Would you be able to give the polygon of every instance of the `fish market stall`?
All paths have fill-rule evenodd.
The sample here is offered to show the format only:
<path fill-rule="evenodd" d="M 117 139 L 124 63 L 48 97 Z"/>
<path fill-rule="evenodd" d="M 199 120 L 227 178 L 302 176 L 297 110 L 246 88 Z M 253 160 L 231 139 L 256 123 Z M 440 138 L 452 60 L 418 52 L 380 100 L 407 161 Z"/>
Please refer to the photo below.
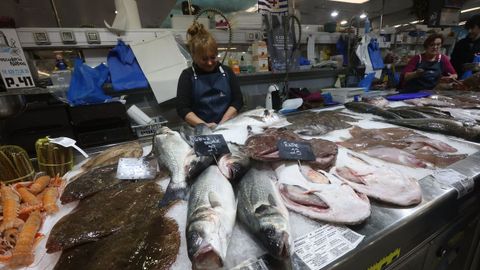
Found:
<path fill-rule="evenodd" d="M 238 185 L 210 185 L 210 180 L 238 176 L 236 170 L 224 171 L 222 165 L 229 160 L 217 159 L 219 170 L 206 159 L 194 159 L 196 163 L 208 167 L 190 186 L 190 201 L 180 200 L 170 205 L 166 214 L 153 210 L 143 210 L 155 220 L 173 220 L 178 224 L 179 240 L 172 230 L 175 226 L 167 226 L 162 242 L 174 251 L 178 244 L 178 253 L 173 261 L 170 253 L 166 257 L 165 265 L 173 263 L 169 269 L 190 269 L 192 264 L 188 254 L 191 238 L 198 236 L 191 226 L 193 221 L 201 221 L 206 213 L 191 211 L 193 206 L 204 212 L 202 201 L 206 199 L 211 205 L 222 206 L 220 222 L 229 221 L 230 231 L 221 231 L 218 246 L 199 248 L 200 257 L 192 257 L 200 265 L 223 264 L 223 269 L 386 269 L 434 269 L 441 265 L 448 265 L 454 269 L 475 269 L 473 261 L 479 240 L 479 223 L 480 193 L 475 185 L 480 171 L 480 145 L 446 135 L 401 129 L 394 125 L 377 120 L 377 116 L 349 111 L 340 106 L 320 111 L 327 114 L 311 115 L 317 111 L 302 112 L 296 115 L 297 119 L 317 117 L 314 123 L 292 124 L 290 128 L 298 132 L 295 136 L 287 130 L 280 133 L 274 130 L 258 133 L 262 128 L 285 126 L 286 121 L 293 121 L 291 116 L 259 120 L 259 118 L 240 118 L 212 132 L 222 134 L 226 140 L 246 145 L 248 154 L 258 158 L 275 160 L 274 153 L 260 149 L 262 137 L 290 136 L 297 140 L 315 138 L 312 142 L 315 155 L 323 155 L 321 161 L 301 162 L 299 171 L 291 171 L 297 164 L 293 162 L 274 165 L 272 169 L 266 170 L 254 164 Z M 85 253 L 70 249 L 57 253 L 73 243 L 50 240 L 51 234 L 58 235 L 65 222 L 57 222 L 70 213 L 87 213 L 89 203 L 98 199 L 105 212 L 116 206 L 105 203 L 105 199 L 90 197 L 93 193 L 106 195 L 114 187 L 118 187 L 126 183 L 118 180 L 104 181 L 100 173 L 114 174 L 116 151 L 110 151 L 110 156 L 104 155 L 79 164 L 65 177 L 69 180 L 85 168 L 94 167 L 97 160 L 106 166 L 91 170 L 85 179 L 98 179 L 83 187 L 82 193 L 75 192 L 74 187 L 82 182 L 70 181 L 60 199 L 64 204 L 58 213 L 47 219 L 42 228 L 45 236 L 35 250 L 35 262 L 28 269 L 66 269 L 82 257 L 66 257 L 94 252 L 105 247 L 112 249 L 111 241 L 123 241 L 113 234 Z M 380 194 L 367 194 L 370 199 L 342 184 L 337 185 L 351 194 L 349 199 L 324 198 L 332 208 L 345 206 L 355 200 L 359 203 L 341 211 L 341 216 L 325 211 L 311 211 L 295 206 L 292 194 L 296 194 L 290 185 L 291 175 L 314 175 L 316 180 L 334 184 L 347 175 L 343 169 L 349 169 L 361 173 L 362 168 L 372 170 L 362 174 L 362 180 L 370 181 L 372 175 L 399 180 L 409 188 L 401 192 L 397 189 L 382 189 Z M 380 136 L 392 136 L 391 144 L 404 150 L 399 155 L 407 158 L 387 161 L 375 157 L 391 158 L 369 148 L 364 149 L 353 139 Z M 265 240 L 262 227 L 254 234 L 249 220 L 250 210 L 257 215 L 275 216 L 279 227 L 272 229 Z M 161 151 L 162 136 L 175 139 L 174 149 L 183 151 L 184 155 L 191 155 L 188 145 L 174 131 L 164 128 L 157 132 L 155 151 Z M 167 196 L 183 198 L 184 183 L 164 177 L 168 169 L 162 167 L 162 174 L 155 179 L 165 192 L 176 191 Z M 448 153 L 433 160 L 421 155 L 414 159 L 406 152 L 423 143 L 428 144 L 427 152 L 432 147 L 439 147 Z M 138 181 L 139 187 L 129 187 L 137 192 L 143 189 L 156 201 L 163 196 L 153 191 L 148 182 Z M 152 148 L 149 141 L 143 144 L 143 152 L 135 151 L 139 146 L 130 147 L 125 155 L 134 157 L 145 156 Z M 323 192 L 319 183 L 308 183 L 309 192 Z M 124 218 L 120 223 L 133 220 L 138 214 L 119 212 Z M 277 175 L 278 183 L 260 180 L 269 178 L 269 172 Z M 236 195 L 237 203 L 229 201 L 231 191 L 246 195 Z M 264 199 L 261 207 L 257 208 L 251 198 Z M 322 174 L 315 174 L 307 168 L 316 166 L 322 170 Z M 322 126 L 322 116 L 334 125 Z M 124 193 L 114 193 L 121 201 L 126 199 Z M 77 200 L 87 197 L 79 203 L 87 209 L 77 209 Z M 186 129 L 181 132 L 186 138 L 193 135 Z M 229 145 L 232 154 L 238 154 L 233 145 Z M 214 253 L 217 249 L 225 253 L 219 257 Z M 247 126 L 256 134 L 249 137 Z M 102 183 L 102 187 L 94 187 L 93 182 Z M 144 230 L 150 233 L 148 224 L 144 224 Z M 279 207 L 278 203 L 283 200 L 286 206 Z M 86 235 L 86 241 L 92 241 L 92 236 Z M 393 190 L 394 194 L 383 197 L 381 193 L 389 194 Z M 406 104 L 390 103 L 392 107 Z M 282 261 L 273 257 L 288 257 Z M 386 128 L 394 128 L 383 134 Z M 72 236 L 74 241 L 83 241 Z M 208 193 L 207 197 L 197 196 Z M 260 187 L 252 190 L 251 186 Z"/>

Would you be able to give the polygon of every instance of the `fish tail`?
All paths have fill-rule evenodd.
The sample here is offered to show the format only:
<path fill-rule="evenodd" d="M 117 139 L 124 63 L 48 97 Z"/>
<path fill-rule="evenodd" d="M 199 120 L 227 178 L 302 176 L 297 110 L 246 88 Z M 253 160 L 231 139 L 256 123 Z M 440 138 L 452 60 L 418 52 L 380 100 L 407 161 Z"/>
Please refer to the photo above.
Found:
<path fill-rule="evenodd" d="M 178 200 L 182 200 L 186 201 L 188 200 L 187 193 L 187 189 L 186 187 L 178 188 L 173 188 L 169 186 L 168 186 L 163 197 L 160 201 L 159 203 L 159 207 L 165 207 L 172 203 L 173 202 Z"/>

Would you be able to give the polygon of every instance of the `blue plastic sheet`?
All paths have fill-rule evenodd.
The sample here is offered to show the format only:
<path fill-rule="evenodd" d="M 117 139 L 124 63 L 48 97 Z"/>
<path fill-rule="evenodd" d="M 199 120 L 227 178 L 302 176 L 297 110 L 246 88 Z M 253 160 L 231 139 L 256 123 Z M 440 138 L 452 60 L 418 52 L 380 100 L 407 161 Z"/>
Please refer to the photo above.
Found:
<path fill-rule="evenodd" d="M 67 93 L 67 98 L 70 104 L 74 105 L 78 105 L 102 103 L 112 98 L 104 94 L 102 86 L 108 78 L 109 71 L 107 67 L 103 64 L 93 68 L 83 63 L 83 59 L 77 58 L 75 61 L 74 68 L 68 92 Z"/>
<path fill-rule="evenodd" d="M 119 40 L 116 46 L 109 52 L 107 60 L 108 65 L 110 72 L 112 86 L 115 91 L 123 91 L 133 89 L 143 88 L 147 88 L 149 85 L 147 80 L 139 65 L 131 48 L 127 45 L 121 40 Z"/>
<path fill-rule="evenodd" d="M 376 38 L 372 38 L 369 43 L 368 46 L 368 53 L 372 64 L 372 68 L 375 70 L 382 69 L 385 67 L 384 64 L 378 42 Z"/>
<path fill-rule="evenodd" d="M 375 78 L 375 73 L 373 72 L 367 75 L 358 83 L 358 87 L 361 87 L 365 89 L 365 91 L 368 91 L 370 88 L 372 83 Z"/>

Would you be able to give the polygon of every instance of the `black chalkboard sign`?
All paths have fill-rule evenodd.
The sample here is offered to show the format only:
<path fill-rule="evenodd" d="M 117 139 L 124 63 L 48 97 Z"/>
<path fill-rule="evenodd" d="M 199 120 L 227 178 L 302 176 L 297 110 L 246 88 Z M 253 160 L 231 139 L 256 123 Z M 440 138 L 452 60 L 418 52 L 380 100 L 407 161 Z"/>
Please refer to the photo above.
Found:
<path fill-rule="evenodd" d="M 284 140 L 278 140 L 277 146 L 279 150 L 279 154 L 280 158 L 292 160 L 300 160 L 311 161 L 315 160 L 315 156 L 312 150 L 311 144 L 307 142 L 290 141 Z"/>
<path fill-rule="evenodd" d="M 211 135 L 201 135 L 192 137 L 194 151 L 197 156 L 204 156 L 219 155 L 226 154 L 230 153 L 228 146 L 222 134 L 213 134 Z"/>

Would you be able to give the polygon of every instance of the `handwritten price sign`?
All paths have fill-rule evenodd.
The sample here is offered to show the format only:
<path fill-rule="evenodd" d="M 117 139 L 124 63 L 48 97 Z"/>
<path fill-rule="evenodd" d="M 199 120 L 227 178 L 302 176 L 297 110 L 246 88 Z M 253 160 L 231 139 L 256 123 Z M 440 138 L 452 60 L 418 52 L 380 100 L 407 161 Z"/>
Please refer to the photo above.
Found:
<path fill-rule="evenodd" d="M 284 159 L 295 160 L 300 160 L 311 161 L 315 160 L 315 156 L 310 143 L 306 142 L 289 141 L 285 140 L 279 140 L 277 144 L 279 151 L 279 156 Z"/>
<path fill-rule="evenodd" d="M 193 137 L 193 145 L 194 151 L 197 156 L 204 156 L 219 155 L 226 154 L 230 153 L 228 146 L 222 134 L 214 134 L 212 135 L 201 135 Z"/>

